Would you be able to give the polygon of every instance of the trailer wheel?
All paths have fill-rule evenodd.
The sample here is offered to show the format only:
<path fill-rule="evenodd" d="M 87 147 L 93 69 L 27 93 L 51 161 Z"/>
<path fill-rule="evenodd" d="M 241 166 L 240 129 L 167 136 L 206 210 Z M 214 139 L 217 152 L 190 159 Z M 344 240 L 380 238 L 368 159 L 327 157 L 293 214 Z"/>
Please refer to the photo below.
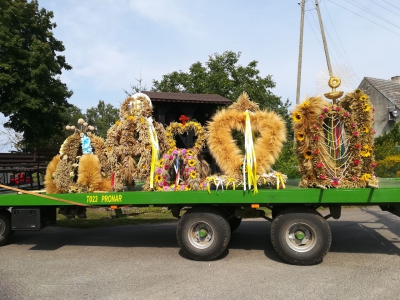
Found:
<path fill-rule="evenodd" d="M 294 208 L 281 212 L 273 221 L 271 227 L 271 239 L 273 246 L 280 257 L 291 264 L 304 265 L 313 265 L 321 262 L 329 250 L 332 239 L 331 232 L 328 224 L 324 218 L 318 213 L 312 209 L 300 208 Z"/>
<path fill-rule="evenodd" d="M 186 256 L 194 260 L 209 261 L 218 258 L 226 249 L 229 243 L 231 235 L 231 231 L 228 221 L 216 210 L 208 208 L 195 208 L 186 212 L 179 221 L 176 234 L 179 245 Z"/>
<path fill-rule="evenodd" d="M 6 245 L 11 239 L 14 232 L 11 228 L 11 215 L 9 211 L 7 210 L 0 210 L 0 246 Z"/>
<path fill-rule="evenodd" d="M 231 232 L 234 232 L 240 225 L 242 221 L 242 218 L 238 218 L 234 216 L 232 217 L 230 217 L 232 218 L 228 219 L 228 221 L 230 228 Z"/>

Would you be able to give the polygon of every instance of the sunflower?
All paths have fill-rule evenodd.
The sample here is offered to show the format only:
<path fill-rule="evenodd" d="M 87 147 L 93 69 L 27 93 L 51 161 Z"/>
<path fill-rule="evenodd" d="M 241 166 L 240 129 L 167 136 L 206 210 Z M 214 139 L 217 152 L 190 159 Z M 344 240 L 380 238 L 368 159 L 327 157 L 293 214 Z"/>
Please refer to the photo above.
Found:
<path fill-rule="evenodd" d="M 371 107 L 370 105 L 366 104 L 364 105 L 363 106 L 363 111 L 368 112 L 366 111 L 370 111 Z"/>
<path fill-rule="evenodd" d="M 303 141 L 305 137 L 305 133 L 303 132 L 297 132 L 296 135 L 297 140 L 299 141 Z"/>
<path fill-rule="evenodd" d="M 161 174 L 156 174 L 155 177 L 155 181 L 157 182 L 161 182 L 159 181 L 163 180 L 163 178 Z"/>
<path fill-rule="evenodd" d="M 364 94 L 362 95 L 361 95 L 359 99 L 362 101 L 366 101 L 367 100 L 367 96 Z"/>
<path fill-rule="evenodd" d="M 196 165 L 196 161 L 192 159 L 188 160 L 188 164 L 191 168 L 192 167 Z"/>
<path fill-rule="evenodd" d="M 302 119 L 302 115 L 300 113 L 296 112 L 292 115 L 292 118 L 295 123 L 296 122 L 300 122 Z"/>
<path fill-rule="evenodd" d="M 132 121 L 134 120 L 134 116 L 129 116 L 128 115 L 127 120 Z"/>
<path fill-rule="evenodd" d="M 194 154 L 193 150 L 188 150 L 187 153 L 189 156 L 193 156 Z"/>
<path fill-rule="evenodd" d="M 309 106 L 309 101 L 308 100 L 304 101 L 302 104 L 301 102 L 301 107 L 306 108 L 310 107 Z"/>
<path fill-rule="evenodd" d="M 360 155 L 364 157 L 369 157 L 370 156 L 370 152 L 367 150 L 364 151 L 364 150 L 360 152 Z"/>
<path fill-rule="evenodd" d="M 312 151 L 310 150 L 305 150 L 307 151 L 303 152 L 303 155 L 305 159 L 312 159 Z"/>
<path fill-rule="evenodd" d="M 365 133 L 369 133 L 370 131 L 371 130 L 367 127 L 363 127 L 363 130 L 361 130 Z"/>
<path fill-rule="evenodd" d="M 360 179 L 364 181 L 369 181 L 367 180 L 371 179 L 372 175 L 367 173 L 363 174 L 365 175 L 362 175 Z"/>
<path fill-rule="evenodd" d="M 196 171 L 191 171 L 190 174 L 191 179 L 192 178 L 196 178 L 197 176 L 197 175 Z"/>
<path fill-rule="evenodd" d="M 372 149 L 373 148 L 369 145 L 364 145 L 363 148 L 367 151 L 371 151 Z"/>

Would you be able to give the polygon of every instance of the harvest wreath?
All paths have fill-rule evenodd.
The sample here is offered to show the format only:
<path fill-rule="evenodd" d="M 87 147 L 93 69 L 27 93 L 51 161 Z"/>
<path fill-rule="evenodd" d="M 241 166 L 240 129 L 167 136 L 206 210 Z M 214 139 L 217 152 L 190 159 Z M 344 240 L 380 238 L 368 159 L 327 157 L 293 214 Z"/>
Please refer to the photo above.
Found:
<path fill-rule="evenodd" d="M 117 121 L 108 131 L 106 140 L 108 155 L 112 168 L 112 176 L 111 181 L 113 190 L 118 191 L 122 190 L 125 184 L 129 188 L 133 188 L 136 179 L 145 180 L 143 190 L 149 190 L 153 189 L 153 184 L 152 180 L 159 153 L 165 150 L 166 140 L 164 127 L 160 123 L 156 122 L 151 118 L 152 108 L 151 102 L 147 95 L 139 93 L 127 98 L 121 106 L 121 115 L 122 119 Z"/>
<path fill-rule="evenodd" d="M 246 93 L 243 93 L 233 105 L 216 113 L 212 119 L 208 126 L 209 135 L 208 144 L 210 152 L 225 175 L 233 179 L 226 182 L 233 187 L 242 184 L 246 190 L 246 181 L 249 188 L 253 186 L 256 192 L 258 181 L 258 175 L 270 173 L 271 167 L 277 159 L 286 139 L 286 129 L 285 124 L 282 118 L 274 112 L 264 111 L 260 110 L 257 104 L 251 101 Z M 233 137 L 232 131 L 236 130 L 243 133 L 245 137 L 245 153 L 243 154 Z M 253 138 L 255 134 L 259 134 L 258 138 L 256 137 L 253 144 Z"/>
<path fill-rule="evenodd" d="M 45 176 L 45 185 L 47 193 L 69 193 L 98 191 L 107 191 L 111 190 L 111 184 L 109 179 L 111 174 L 111 170 L 106 151 L 104 140 L 93 133 L 94 127 L 89 125 L 82 119 L 78 119 L 78 126 L 66 126 L 66 130 L 72 130 L 73 134 L 68 137 L 61 146 L 59 154 L 52 159 L 47 168 Z"/>
<path fill-rule="evenodd" d="M 199 155 L 202 149 L 204 148 L 207 135 L 200 123 L 192 121 L 187 117 L 183 115 L 179 118 L 183 123 L 172 122 L 167 128 L 165 134 L 168 139 L 169 148 L 160 160 L 156 169 L 154 180 L 155 180 L 158 191 L 198 190 L 204 188 L 204 185 L 200 183 L 204 172 L 203 170 L 206 162 L 201 159 Z M 188 133 L 194 130 L 194 134 L 198 137 L 193 147 L 188 149 L 184 148 L 178 149 L 174 138 L 176 134 L 181 134 Z"/>
<path fill-rule="evenodd" d="M 307 98 L 302 104 L 296 106 L 292 114 L 301 174 L 300 187 L 340 187 L 344 188 L 359 187 L 364 187 L 368 185 L 376 185 L 377 181 L 373 174 L 373 169 L 376 165 L 373 161 L 373 153 L 372 106 L 367 96 L 358 89 L 353 93 L 349 93 L 337 104 L 331 104 L 320 97 Z"/>

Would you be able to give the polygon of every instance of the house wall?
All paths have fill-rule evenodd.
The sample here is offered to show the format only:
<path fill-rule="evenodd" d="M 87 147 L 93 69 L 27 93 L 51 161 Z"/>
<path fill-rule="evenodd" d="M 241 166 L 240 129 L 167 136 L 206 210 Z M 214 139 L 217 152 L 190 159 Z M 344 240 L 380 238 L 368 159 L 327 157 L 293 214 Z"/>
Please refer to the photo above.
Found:
<path fill-rule="evenodd" d="M 388 107 L 393 106 L 393 104 L 376 89 L 367 81 L 364 78 L 359 86 L 359 88 L 362 90 L 370 97 L 370 100 L 373 105 L 375 109 L 374 118 L 374 125 L 373 127 L 376 132 L 375 137 L 382 135 L 390 130 L 393 126 L 395 122 L 394 120 L 389 120 L 389 116 Z"/>

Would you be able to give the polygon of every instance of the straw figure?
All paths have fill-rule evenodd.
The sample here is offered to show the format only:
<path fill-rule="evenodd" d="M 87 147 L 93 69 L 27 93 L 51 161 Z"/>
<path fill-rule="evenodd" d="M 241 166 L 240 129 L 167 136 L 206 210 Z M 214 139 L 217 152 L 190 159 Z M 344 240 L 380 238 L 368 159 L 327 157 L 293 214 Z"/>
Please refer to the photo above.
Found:
<path fill-rule="evenodd" d="M 293 124 L 301 173 L 302 177 L 299 185 L 303 187 L 338 188 L 351 188 L 371 186 L 376 186 L 378 182 L 374 175 L 373 170 L 375 166 L 373 151 L 373 108 L 368 96 L 362 91 L 358 89 L 351 93 L 348 93 L 336 103 L 330 103 L 319 96 L 306 99 L 302 104 L 296 106 L 292 113 Z M 330 93 L 324 94 L 329 98 Z"/>
<path fill-rule="evenodd" d="M 131 190 L 134 186 L 136 180 L 144 180 L 143 190 L 149 190 L 153 189 L 149 174 L 154 173 L 159 153 L 165 151 L 166 145 L 166 140 L 164 127 L 159 123 L 154 121 L 151 117 L 153 110 L 152 104 L 150 98 L 141 92 L 128 97 L 122 104 L 120 112 L 121 120 L 119 120 L 108 130 L 106 142 L 109 159 L 112 170 L 111 183 L 114 191 L 121 191 L 125 185 Z"/>
<path fill-rule="evenodd" d="M 94 127 L 87 124 L 83 119 L 78 119 L 78 127 L 66 125 L 66 130 L 72 130 L 73 134 L 68 137 L 61 146 L 59 155 L 55 156 L 49 164 L 46 171 L 45 178 L 46 193 L 74 193 L 100 191 L 111 191 L 111 184 L 110 180 L 111 170 L 106 151 L 104 140 L 93 133 Z"/>
<path fill-rule="evenodd" d="M 284 121 L 280 116 L 273 112 L 260 110 L 257 104 L 251 101 L 245 91 L 238 99 L 238 101 L 227 108 L 216 113 L 208 125 L 209 137 L 207 141 L 211 153 L 224 174 L 225 184 L 229 183 L 234 186 L 245 182 L 246 178 L 249 183 L 263 182 L 268 178 L 272 177 L 266 175 L 271 173 L 271 167 L 277 159 L 286 139 L 286 129 Z M 232 131 L 238 131 L 244 134 L 245 138 L 245 154 L 241 151 L 233 137 Z M 253 141 L 254 134 L 259 136 Z M 216 180 L 214 175 L 210 180 Z M 276 185 L 276 176 L 273 176 Z M 264 176 L 264 179 L 259 179 Z"/>

